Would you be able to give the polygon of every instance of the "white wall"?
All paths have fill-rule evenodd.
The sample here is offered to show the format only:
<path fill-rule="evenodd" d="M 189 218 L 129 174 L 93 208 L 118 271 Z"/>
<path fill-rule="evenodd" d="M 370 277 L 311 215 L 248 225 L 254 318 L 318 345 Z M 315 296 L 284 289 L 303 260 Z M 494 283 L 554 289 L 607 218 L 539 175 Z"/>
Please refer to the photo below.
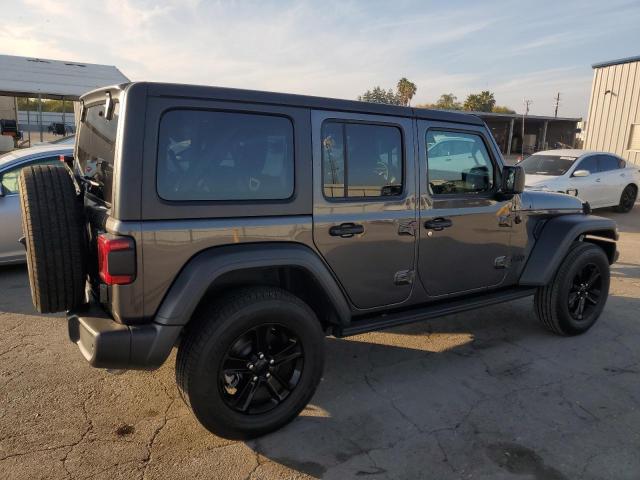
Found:
<path fill-rule="evenodd" d="M 14 97 L 8 97 L 0 96 L 0 119 L 15 120 L 16 118 L 16 110 L 15 101 Z"/>
<path fill-rule="evenodd" d="M 629 137 L 632 124 L 640 123 L 640 62 L 637 61 L 595 68 L 585 140 L 585 149 L 599 150 L 615 153 L 632 162 L 640 165 L 640 151 L 629 149 Z"/>

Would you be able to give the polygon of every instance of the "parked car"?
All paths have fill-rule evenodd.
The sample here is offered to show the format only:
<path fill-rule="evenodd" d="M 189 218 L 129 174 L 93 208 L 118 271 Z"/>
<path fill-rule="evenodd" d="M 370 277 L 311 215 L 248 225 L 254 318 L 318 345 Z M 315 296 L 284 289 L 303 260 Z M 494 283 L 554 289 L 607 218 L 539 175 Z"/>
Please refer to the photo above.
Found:
<path fill-rule="evenodd" d="M 18 177 L 21 169 L 28 166 L 47 164 L 60 164 L 60 155 L 72 155 L 74 146 L 62 145 L 48 145 L 16 150 L 0 156 L 0 226 L 0 265 L 16 263 L 21 263 L 25 261 L 25 248 L 17 242 L 22 237 L 21 216 L 18 192 Z"/>
<path fill-rule="evenodd" d="M 0 152 L 4 152 L 9 151 L 16 147 L 18 143 L 22 138 L 22 132 L 18 128 L 17 122 L 14 120 L 4 119 L 0 119 L 0 138 L 3 140 L 0 145 Z M 11 143 L 6 140 L 7 138 L 11 138 Z"/>
<path fill-rule="evenodd" d="M 592 208 L 615 207 L 617 211 L 625 213 L 631 211 L 636 201 L 640 184 L 640 171 L 637 165 L 627 165 L 625 160 L 612 153 L 571 149 L 536 152 L 518 164 L 526 170 L 526 188 L 532 190 L 558 192 L 576 196 L 589 203 Z"/>
<path fill-rule="evenodd" d="M 134 82 L 84 94 L 73 166 L 36 165 L 23 170 L 19 179 L 33 305 L 41 312 L 67 311 L 69 337 L 92 367 L 122 369 L 154 369 L 162 364 L 177 345 L 176 378 L 181 395 L 198 420 L 212 432 L 228 438 L 251 438 L 275 430 L 293 419 L 311 399 L 323 373 L 325 334 L 343 337 L 534 295 L 536 314 L 544 327 L 560 336 L 585 333 L 601 315 L 609 292 L 610 264 L 617 260 L 615 221 L 590 215 L 588 206 L 574 196 L 524 190 L 524 169 L 506 165 L 484 121 L 467 114 L 322 98 L 209 87 Z M 437 151 L 438 142 L 459 143 Z"/>
<path fill-rule="evenodd" d="M 14 120 L 0 119 L 0 135 L 11 136 L 18 140 L 22 138 L 22 132 L 18 130 L 17 122 Z"/>
<path fill-rule="evenodd" d="M 51 122 L 47 127 L 48 132 L 57 135 L 67 135 L 70 133 L 74 133 L 73 127 L 64 124 L 59 122 Z"/>

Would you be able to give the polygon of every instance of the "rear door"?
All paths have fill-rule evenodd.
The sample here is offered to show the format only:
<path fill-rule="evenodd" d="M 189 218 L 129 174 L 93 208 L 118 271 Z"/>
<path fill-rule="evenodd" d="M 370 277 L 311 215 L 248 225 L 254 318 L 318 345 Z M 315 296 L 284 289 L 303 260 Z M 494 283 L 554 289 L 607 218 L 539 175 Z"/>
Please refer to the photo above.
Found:
<path fill-rule="evenodd" d="M 623 190 L 632 180 L 626 171 L 624 160 L 612 155 L 602 154 L 599 157 L 599 169 L 601 173 L 603 186 L 603 202 L 608 205 L 617 205 L 620 201 L 621 195 Z"/>
<path fill-rule="evenodd" d="M 500 182 L 502 164 L 485 128 L 471 125 L 455 126 L 445 123 L 420 120 L 418 124 L 418 144 L 420 151 L 420 165 L 419 184 L 420 188 L 418 270 L 420 279 L 429 295 L 435 297 L 502 286 L 510 260 L 510 239 L 514 224 L 514 197 L 509 199 L 499 197 L 497 193 Z"/>
<path fill-rule="evenodd" d="M 319 111 L 312 111 L 314 194 L 314 243 L 335 274 L 355 306 L 362 309 L 401 303 L 409 297 L 412 289 L 414 263 L 416 210 L 415 203 L 415 165 L 412 120 L 407 118 Z"/>

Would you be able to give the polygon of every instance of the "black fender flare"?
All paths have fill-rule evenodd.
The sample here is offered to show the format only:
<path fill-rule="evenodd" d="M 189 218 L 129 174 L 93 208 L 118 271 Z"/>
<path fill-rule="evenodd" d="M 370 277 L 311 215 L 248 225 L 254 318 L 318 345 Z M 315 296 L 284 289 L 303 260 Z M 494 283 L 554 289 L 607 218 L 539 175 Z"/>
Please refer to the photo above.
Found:
<path fill-rule="evenodd" d="M 618 237 L 615 221 L 602 217 L 580 214 L 568 214 L 552 218 L 547 221 L 537 239 L 520 277 L 519 284 L 525 286 L 543 286 L 549 284 L 562 261 L 565 257 L 573 242 L 582 235 L 591 235 L 605 239 L 614 245 Z M 608 258 L 611 264 L 615 259 L 615 255 Z"/>
<path fill-rule="evenodd" d="M 317 253 L 305 245 L 285 242 L 221 246 L 205 250 L 192 257 L 174 280 L 157 313 L 154 322 L 163 325 L 178 325 L 183 326 L 187 324 L 199 303 L 210 287 L 221 275 L 234 271 L 255 268 L 280 266 L 291 266 L 303 269 L 312 275 L 326 294 L 335 309 L 339 322 L 344 325 L 350 324 L 351 309 L 337 281 Z"/>

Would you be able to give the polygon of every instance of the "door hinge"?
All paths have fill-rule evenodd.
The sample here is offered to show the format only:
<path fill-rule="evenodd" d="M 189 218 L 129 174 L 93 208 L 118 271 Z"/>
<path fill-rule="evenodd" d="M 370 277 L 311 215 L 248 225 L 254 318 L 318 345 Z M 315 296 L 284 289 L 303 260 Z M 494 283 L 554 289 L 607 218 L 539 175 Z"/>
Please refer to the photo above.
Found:
<path fill-rule="evenodd" d="M 395 285 L 410 285 L 413 283 L 414 275 L 414 270 L 402 270 L 395 273 L 394 277 L 394 281 Z"/>

